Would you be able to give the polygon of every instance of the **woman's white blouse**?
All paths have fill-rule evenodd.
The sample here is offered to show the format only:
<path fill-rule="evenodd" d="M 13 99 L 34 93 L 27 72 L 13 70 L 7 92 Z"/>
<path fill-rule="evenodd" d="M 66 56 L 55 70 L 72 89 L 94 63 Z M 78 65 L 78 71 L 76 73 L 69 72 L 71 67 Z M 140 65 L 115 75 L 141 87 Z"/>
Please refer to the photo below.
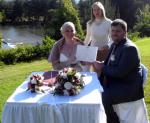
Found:
<path fill-rule="evenodd" d="M 105 19 L 100 22 L 99 20 L 99 22 L 97 21 L 96 20 L 91 23 L 92 24 L 87 23 L 87 32 L 86 37 L 84 42 L 86 46 L 87 45 L 91 42 L 91 46 L 97 46 L 99 49 L 100 50 L 103 46 L 108 45 L 108 44 L 110 40 L 110 36 L 111 22 L 113 22 L 109 19 Z"/>

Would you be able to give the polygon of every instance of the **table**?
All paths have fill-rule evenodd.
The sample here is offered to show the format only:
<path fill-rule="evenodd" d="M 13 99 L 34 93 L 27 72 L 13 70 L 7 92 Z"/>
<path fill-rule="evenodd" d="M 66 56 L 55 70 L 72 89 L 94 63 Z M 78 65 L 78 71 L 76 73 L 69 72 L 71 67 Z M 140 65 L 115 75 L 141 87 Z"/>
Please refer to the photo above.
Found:
<path fill-rule="evenodd" d="M 31 93 L 30 91 L 26 91 L 28 82 L 30 77 L 34 74 L 41 74 L 41 75 L 45 72 L 33 72 L 15 91 L 8 99 L 5 104 L 2 115 L 2 123 L 106 123 L 106 117 L 102 103 L 101 97 L 101 93 L 103 89 L 98 80 L 97 75 L 96 73 L 92 72 L 81 72 L 83 73 L 80 73 L 85 75 L 84 79 L 85 83 L 85 87 L 81 91 L 79 95 L 73 96 L 60 96 L 54 95 L 48 92 L 44 93 Z"/>

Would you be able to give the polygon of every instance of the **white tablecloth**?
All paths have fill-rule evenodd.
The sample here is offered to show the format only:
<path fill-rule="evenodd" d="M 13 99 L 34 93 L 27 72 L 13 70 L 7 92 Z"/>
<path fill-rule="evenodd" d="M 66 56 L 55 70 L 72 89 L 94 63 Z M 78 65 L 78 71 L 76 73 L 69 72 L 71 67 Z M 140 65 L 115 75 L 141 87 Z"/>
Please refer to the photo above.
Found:
<path fill-rule="evenodd" d="M 81 73 L 87 76 L 84 79 L 85 83 L 85 87 L 81 91 L 79 95 L 73 96 L 57 96 L 47 92 L 45 93 L 31 93 L 30 91 L 26 91 L 27 88 L 27 84 L 29 80 L 29 77 L 34 74 L 43 74 L 43 72 L 34 72 L 21 84 L 9 98 L 5 104 L 2 116 L 2 123 L 106 123 L 106 118 L 101 98 L 101 93 L 103 90 L 97 78 L 97 77 L 96 73 L 87 72 Z"/>

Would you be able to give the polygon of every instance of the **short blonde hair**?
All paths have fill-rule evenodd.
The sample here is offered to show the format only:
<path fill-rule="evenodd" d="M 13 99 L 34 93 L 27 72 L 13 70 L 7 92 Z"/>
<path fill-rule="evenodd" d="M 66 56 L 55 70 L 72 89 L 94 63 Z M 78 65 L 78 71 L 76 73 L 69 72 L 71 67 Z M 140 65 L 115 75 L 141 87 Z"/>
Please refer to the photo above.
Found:
<path fill-rule="evenodd" d="M 74 35 L 76 32 L 75 25 L 71 22 L 66 22 L 61 26 L 60 30 L 62 35 L 63 35 L 66 29 L 66 28 L 71 27 L 73 30 Z"/>

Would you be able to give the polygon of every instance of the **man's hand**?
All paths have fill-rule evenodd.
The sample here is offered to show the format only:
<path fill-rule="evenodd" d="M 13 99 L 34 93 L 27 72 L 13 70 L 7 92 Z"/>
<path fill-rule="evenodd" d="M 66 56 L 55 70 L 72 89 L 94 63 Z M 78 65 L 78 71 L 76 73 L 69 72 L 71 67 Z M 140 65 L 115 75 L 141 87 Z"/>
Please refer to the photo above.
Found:
<path fill-rule="evenodd" d="M 93 61 L 93 66 L 96 70 L 97 71 L 100 73 L 101 73 L 104 65 L 104 63 L 99 61 L 95 61 L 94 63 Z"/>

